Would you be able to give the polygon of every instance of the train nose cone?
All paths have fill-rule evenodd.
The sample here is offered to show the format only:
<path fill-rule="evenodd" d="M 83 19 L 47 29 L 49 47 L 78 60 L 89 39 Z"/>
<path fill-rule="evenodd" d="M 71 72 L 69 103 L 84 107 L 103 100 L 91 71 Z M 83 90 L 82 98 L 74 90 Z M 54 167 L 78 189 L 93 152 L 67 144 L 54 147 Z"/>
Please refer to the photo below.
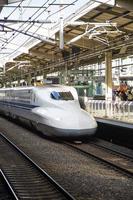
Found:
<path fill-rule="evenodd" d="M 64 116 L 60 118 L 58 118 L 59 120 L 55 121 L 59 124 L 55 127 L 58 127 L 58 133 L 63 136 L 66 137 L 71 137 L 75 138 L 77 137 L 92 136 L 96 132 L 97 124 L 94 118 L 89 115 L 86 112 L 82 111 L 81 112 L 75 113 L 70 112 L 72 113 L 66 112 L 68 113 Z"/>
<path fill-rule="evenodd" d="M 83 129 L 96 128 L 97 126 L 97 124 L 95 120 L 92 116 L 87 113 L 83 111 L 82 111 L 75 113 L 71 112 L 68 116 L 64 117 L 65 118 L 61 120 L 63 121 L 65 126 L 69 128 L 79 129 Z"/>
<path fill-rule="evenodd" d="M 42 122 L 40 123 L 40 127 L 42 123 L 42 127 L 40 129 L 43 133 L 43 129 L 46 130 L 47 129 L 50 133 L 52 136 L 61 137 L 67 137 L 74 138 L 88 136 L 90 137 L 91 136 L 95 133 L 97 126 L 95 119 L 85 111 L 80 109 L 81 108 L 69 107 L 62 108 L 52 108 L 43 110 L 39 110 L 39 115 L 42 116 Z"/>

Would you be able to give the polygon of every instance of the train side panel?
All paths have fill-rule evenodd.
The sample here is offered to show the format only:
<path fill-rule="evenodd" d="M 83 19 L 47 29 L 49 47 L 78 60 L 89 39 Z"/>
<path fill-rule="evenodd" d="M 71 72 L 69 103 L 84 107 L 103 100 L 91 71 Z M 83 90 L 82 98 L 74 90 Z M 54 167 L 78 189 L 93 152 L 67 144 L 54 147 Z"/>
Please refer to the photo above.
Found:
<path fill-rule="evenodd" d="M 3 89 L 0 90 L 0 111 L 7 115 L 11 116 L 13 118 L 18 118 L 22 121 L 28 121 L 28 123 L 33 125 L 44 134 L 46 135 L 60 137 L 78 137 L 83 136 L 81 137 L 94 135 L 96 130 L 97 126 L 95 119 L 85 111 L 83 111 L 80 107 L 76 90 L 73 87 L 59 86 L 48 87 L 40 88 L 34 87 Z"/>

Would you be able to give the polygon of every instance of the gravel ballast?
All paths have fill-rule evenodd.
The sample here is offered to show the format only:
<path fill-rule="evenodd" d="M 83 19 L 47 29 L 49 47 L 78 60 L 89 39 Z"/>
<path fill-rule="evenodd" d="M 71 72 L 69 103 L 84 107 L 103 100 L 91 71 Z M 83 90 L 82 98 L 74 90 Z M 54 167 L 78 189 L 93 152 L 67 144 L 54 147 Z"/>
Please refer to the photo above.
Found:
<path fill-rule="evenodd" d="M 78 200 L 108 200 L 106 199 L 113 200 L 129 200 L 133 199 L 133 179 L 120 174 L 120 173 L 108 168 L 102 164 L 97 163 L 96 161 L 86 157 L 73 150 L 61 143 L 49 140 L 39 134 L 35 130 L 34 132 L 7 120 L 7 119 L 0 117 L 0 131 L 4 133 L 8 137 L 19 147 L 26 153 L 50 175 L 69 192 Z M 0 158 L 0 166 L 2 164 Z"/>

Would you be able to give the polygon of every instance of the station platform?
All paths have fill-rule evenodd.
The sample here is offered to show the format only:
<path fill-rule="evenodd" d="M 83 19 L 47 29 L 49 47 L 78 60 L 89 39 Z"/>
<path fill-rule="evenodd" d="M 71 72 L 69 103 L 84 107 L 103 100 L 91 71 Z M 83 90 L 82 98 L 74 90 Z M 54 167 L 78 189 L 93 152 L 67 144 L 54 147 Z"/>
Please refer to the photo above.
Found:
<path fill-rule="evenodd" d="M 114 119 L 104 118 L 95 117 L 96 121 L 100 123 L 113 125 L 114 126 L 122 127 L 125 128 L 132 129 L 133 132 L 133 123 L 129 123 L 127 122 Z"/>
<path fill-rule="evenodd" d="M 122 124 L 120 125 L 124 124 L 126 125 L 124 126 L 130 126 L 125 124 L 130 123 L 132 126 L 133 122 L 133 101 L 122 101 L 118 103 L 119 102 L 111 101 L 108 102 L 104 100 L 91 100 L 87 98 L 88 99 L 84 99 L 85 109 L 87 111 L 95 117 L 101 119 L 105 120 L 103 119 L 108 120 L 109 123 L 111 123 L 111 120 L 114 124 L 116 120 L 116 122 Z"/>
<path fill-rule="evenodd" d="M 104 118 L 95 117 L 96 120 L 98 124 L 98 128 L 96 133 L 96 137 L 103 139 L 104 139 L 113 143 L 121 145 L 127 147 L 131 149 L 133 149 L 133 124 L 116 120 Z"/>

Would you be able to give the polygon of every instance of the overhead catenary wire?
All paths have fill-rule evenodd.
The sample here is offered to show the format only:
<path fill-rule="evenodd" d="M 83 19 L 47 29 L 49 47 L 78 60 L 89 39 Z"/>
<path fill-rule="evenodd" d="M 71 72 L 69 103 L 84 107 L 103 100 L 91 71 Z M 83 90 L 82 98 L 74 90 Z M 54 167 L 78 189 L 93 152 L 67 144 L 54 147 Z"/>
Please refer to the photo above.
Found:
<path fill-rule="evenodd" d="M 8 41 L 6 44 L 7 46 L 8 42 L 9 42 L 10 42 L 20 34 L 19 31 L 17 34 L 15 33 L 12 34 L 12 39 L 11 37 L 7 39 L 9 40 Z M 30 28 L 32 28 L 33 25 L 28 26 L 30 25 L 28 25 L 23 29 L 28 28 L 25 30 L 23 30 L 27 32 Z M 37 29 L 37 30 L 32 33 L 35 34 L 43 25 L 42 23 L 38 28 L 36 25 Z M 61 11 L 59 10 L 60 11 L 55 11 L 57 12 L 53 13 L 46 18 L 48 18 L 57 13 Z M 30 38 L 29 39 L 24 42 L 24 43 L 19 46 L 19 47 L 23 47 L 21 46 L 26 44 L 26 41 L 27 43 Z M 15 51 L 19 50 L 17 49 L 13 52 L 12 51 L 12 55 Z M 79 0 L 77 0 L 72 3 L 73 4 Z M 67 6 L 61 9 L 64 9 L 70 5 Z M 47 6 L 46 9 L 47 10 L 49 6 Z M 45 5 L 47 2 L 49 1 L 45 2 Z M 41 14 L 43 13 L 39 14 L 39 17 Z M 41 8 L 40 6 L 39 11 Z M 34 12 L 33 17 L 35 14 Z M 29 17 L 32 18 L 32 17 L 33 16 Z M 38 17 L 37 15 L 36 19 Z M 23 26 L 25 24 L 24 22 Z M 22 25 L 21 28 L 23 27 Z"/>
<path fill-rule="evenodd" d="M 33 15 L 28 18 L 31 19 L 41 8 L 45 8 L 48 9 L 50 5 L 50 3 L 48 7 L 42 7 L 45 5 L 43 4 Z M 64 9 L 70 5 L 67 5 L 66 7 L 59 10 L 55 12 L 46 18 L 46 20 L 53 15 L 54 15 Z M 38 18 L 44 11 L 43 11 L 35 18 L 34 19 L 34 20 Z M 75 0 L 74 2 L 73 0 L 73 4 L 78 1 L 79 0 Z M 49 0 L 47 0 L 45 3 L 45 4 L 48 3 Z M 28 22 L 28 20 L 26 21 L 25 22 L 23 25 L 27 22 Z M 54 0 L 53 3 L 56 1 L 57 0 Z M 23 27 L 21 26 L 20 26 L 21 28 Z M 45 23 L 45 22 L 44 21 L 44 23 Z M 42 24 L 43 24 L 43 23 L 42 22 Z M 28 27 L 28 29 L 29 29 L 29 28 Z"/>
<path fill-rule="evenodd" d="M 6 18 L 8 19 L 15 11 L 16 9 L 20 7 L 24 0 L 21 0 L 21 1 L 14 9 Z"/>
<path fill-rule="evenodd" d="M 9 42 L 12 41 L 11 38 L 12 36 L 12 40 L 13 39 L 19 35 L 19 32 L 16 36 L 15 34 L 14 32 L 10 38 L 8 38 Z M 56 12 L 50 15 L 49 17 L 59 12 L 60 11 L 56 11 Z M 18 8 L 19 8 L 23 1 L 23 0 L 21 2 L 17 7 Z M 71 3 L 72 4 L 73 4 L 79 0 L 76 0 Z M 29 18 L 31 19 L 36 13 L 36 12 Z M 28 27 L 28 30 L 25 31 L 27 31 L 34 25 L 30 25 L 32 26 Z M 55 4 L 53 3 L 56 1 L 53 2 L 50 4 L 49 5 Z M 22 28 L 25 23 L 22 25 L 21 24 L 21 28 Z M 38 11 L 37 9 L 37 12 L 42 8 L 41 6 Z M 40 27 L 43 27 L 41 26 L 37 29 L 38 31 Z M 45 2 L 45 3 L 46 4 L 48 1 Z M 46 10 L 48 8 L 47 6 Z M 40 16 L 42 14 L 41 12 Z M 9 17 L 8 15 L 7 19 Z M 90 0 L 92 1 L 94 0 Z M 107 0 L 107 2 L 108 2 L 108 1 Z M 43 3 L 43 5 L 44 5 L 44 4 Z M 66 5 L 66 7 L 67 7 L 67 6 Z M 63 9 L 64 9 L 64 8 L 63 7 Z M 11 14 L 10 13 L 10 15 L 11 15 Z M 27 29 L 27 26 L 26 27 Z M 19 28 L 20 28 L 20 27 L 19 26 Z M 34 34 L 34 33 L 33 32 L 33 34 Z M 7 45 L 7 44 L 6 43 L 6 45 Z M 2 46 L 3 46 L 3 45 L 2 44 Z"/>
<path fill-rule="evenodd" d="M 30 37 L 32 37 L 39 40 L 43 41 L 47 40 L 40 37 L 26 32 L 12 28 L 8 26 L 0 24 L 0 26 L 2 26 L 6 28 L 16 32 L 21 33 Z M 52 40 L 51 41 L 52 43 Z"/>
<path fill-rule="evenodd" d="M 41 8 L 45 6 L 49 1 L 50 0 L 48 0 L 41 6 L 39 6 L 41 7 L 37 10 L 30 16 L 28 20 L 31 19 L 32 19 L 32 16 L 33 18 L 35 14 L 36 15 L 39 11 L 40 9 Z M 14 33 L 8 38 L 8 42 L 11 42 L 14 38 L 15 37 L 15 33 Z M 17 30 L 19 30 L 21 27 L 21 31 L 25 31 L 23 30 L 25 29 L 22 30 L 23 26 L 27 23 L 25 21 L 23 24 L 19 26 Z M 38 16 L 34 18 L 34 20 L 38 18 L 39 14 Z M 29 24 L 25 27 L 26 29 L 29 25 Z M 18 33 L 16 35 L 17 36 L 20 34 Z M 54 0 L 54 1 L 55 1 L 56 0 Z M 46 9 L 45 8 L 45 10 L 46 10 Z M 2 44 L 2 46 L 3 46 L 3 45 Z"/>
<path fill-rule="evenodd" d="M 8 55 L 9 56 L 11 56 L 13 54 L 26 44 L 29 39 L 27 39 L 23 44 L 19 45 L 19 47 Z M 24 32 L 27 32 L 33 25 L 29 28 L 28 26 L 28 29 Z M 11 38 L 10 41 L 7 42 L 11 42 L 13 38 Z M 20 33 L 18 31 L 17 37 Z M 32 15 L 33 17 L 35 13 L 38 13 L 36 12 Z M 46 0 L 48 1 L 44 3 L 46 3 L 50 0 Z M 4 55 L 1 59 L 5 57 Z M 54 2 L 56 0 L 52 1 Z M 38 14 L 37 18 L 39 16 Z M 23 23 L 26 24 L 26 23 L 27 22 Z M 30 35 L 29 37 L 31 38 Z M 12 36 L 14 36 L 13 34 Z M 43 3 L 43 5 L 44 5 L 44 4 Z M 49 6 L 48 5 L 48 7 L 49 7 Z M 43 12 L 42 11 L 42 13 L 43 13 Z M 27 27 L 27 26 L 26 25 L 26 27 Z M 23 30 L 24 30 L 24 29 L 23 28 Z M 37 39 L 37 38 L 36 37 L 36 39 Z M 6 55 L 6 57 L 7 57 L 7 56 Z"/>
<path fill-rule="evenodd" d="M 46 18 L 46 20 L 53 15 L 54 15 L 61 11 L 62 10 L 63 10 L 71 5 L 68 5 L 64 7 L 53 13 L 49 16 Z M 28 39 L 15 50 L 10 54 L 8 55 L 10 56 L 15 53 L 15 52 L 19 50 L 19 48 L 20 48 L 27 43 L 30 38 Z M 37 30 L 32 33 L 34 34 L 42 27 L 43 23 L 37 28 Z M 25 26 L 29 28 L 28 29 L 24 31 L 26 32 L 34 25 L 30 25 L 32 26 L 30 27 L 27 26 L 29 25 Z M 36 15 L 36 12 L 30 17 L 31 19 L 34 15 L 35 13 Z M 75 0 L 75 1 L 72 2 L 75 3 L 79 0 Z M 57 0 L 54 0 L 53 3 L 56 1 Z M 46 8 L 48 9 L 50 5 Z M 34 20 L 38 17 L 38 15 L 35 19 L 34 17 Z M 41 12 L 41 13 L 42 14 L 44 11 Z M 12 41 L 11 39 L 9 42 Z M 25 21 L 24 25 L 26 23 Z M 19 33 L 16 35 L 17 36 Z M 21 31 L 23 31 L 22 29 Z M 44 4 L 43 5 L 44 7 Z M 13 36 L 14 38 L 14 35 Z"/>

